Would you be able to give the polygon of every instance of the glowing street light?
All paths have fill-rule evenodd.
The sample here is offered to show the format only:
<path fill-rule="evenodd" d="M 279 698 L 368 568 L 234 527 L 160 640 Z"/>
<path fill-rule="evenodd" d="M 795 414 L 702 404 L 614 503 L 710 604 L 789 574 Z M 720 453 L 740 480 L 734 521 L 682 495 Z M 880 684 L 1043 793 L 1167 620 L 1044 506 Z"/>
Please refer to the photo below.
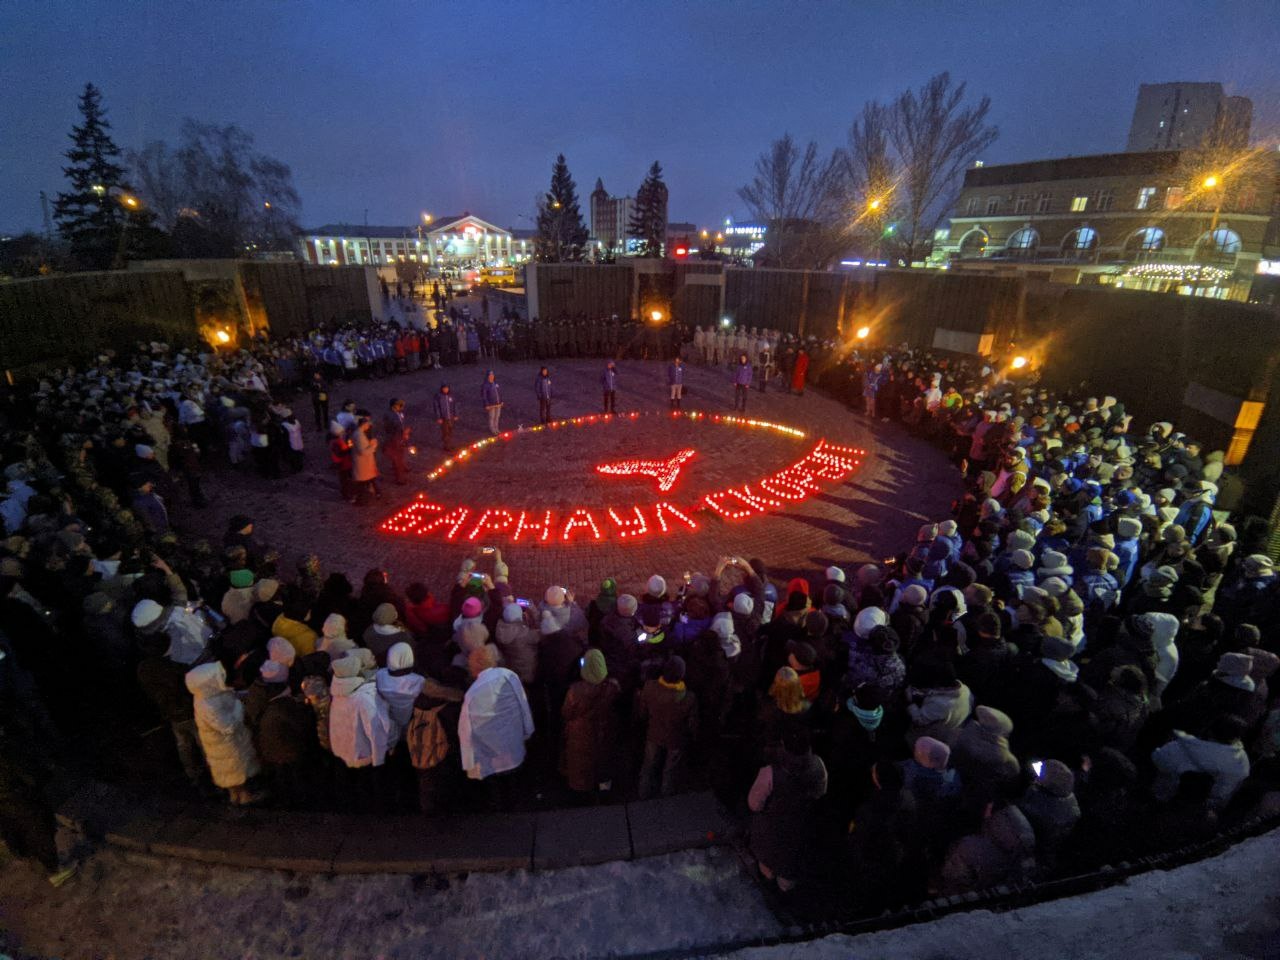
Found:
<path fill-rule="evenodd" d="M 1011 367 L 1017 371 L 1026 367 L 1028 363 L 1027 357 L 1020 355 L 1014 357 L 1011 363 Z"/>
<path fill-rule="evenodd" d="M 661 310 L 655 309 L 650 312 L 650 319 L 656 323 L 660 322 L 663 318 L 663 314 Z"/>
<path fill-rule="evenodd" d="M 707 229 L 702 229 L 700 233 L 701 238 L 704 239 L 708 238 L 709 235 Z"/>
<path fill-rule="evenodd" d="M 1206 189 L 1214 189 L 1219 185 L 1220 181 L 1218 176 L 1214 174 L 1210 174 L 1203 179 L 1202 186 Z"/>
<path fill-rule="evenodd" d="M 424 223 L 429 224 L 433 221 L 433 216 L 429 213 L 423 211 L 422 216 Z"/>
<path fill-rule="evenodd" d="M 869 201 L 867 206 L 870 211 L 875 211 L 880 209 L 882 205 L 882 200 L 879 198 L 874 198 Z"/>
<path fill-rule="evenodd" d="M 140 206 L 140 202 L 137 197 L 126 194 L 121 196 L 120 200 L 123 205 L 131 209 L 136 209 Z"/>
<path fill-rule="evenodd" d="M 219 343 L 225 344 L 230 342 L 230 334 L 225 330 L 219 329 L 215 335 Z"/>
<path fill-rule="evenodd" d="M 856 334 L 856 338 L 860 340 L 866 340 L 870 333 L 870 326 L 862 326 L 857 329 Z"/>

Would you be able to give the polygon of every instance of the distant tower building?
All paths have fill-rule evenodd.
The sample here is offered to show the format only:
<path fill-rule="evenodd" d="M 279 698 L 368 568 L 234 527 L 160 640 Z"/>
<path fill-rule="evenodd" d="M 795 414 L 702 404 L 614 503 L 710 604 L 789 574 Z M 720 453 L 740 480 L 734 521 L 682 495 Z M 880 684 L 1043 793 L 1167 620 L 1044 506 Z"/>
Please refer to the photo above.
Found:
<path fill-rule="evenodd" d="M 1243 149 L 1248 145 L 1252 116 L 1252 102 L 1245 97 L 1226 97 L 1220 83 L 1177 82 L 1140 85 L 1126 148 L 1127 152 L 1203 149 L 1216 146 Z"/>
<path fill-rule="evenodd" d="M 628 226 L 632 213 L 633 201 L 632 197 L 611 197 L 603 185 L 602 179 L 598 178 L 596 185 L 590 196 L 591 237 L 606 249 L 619 253 L 625 252 Z"/>

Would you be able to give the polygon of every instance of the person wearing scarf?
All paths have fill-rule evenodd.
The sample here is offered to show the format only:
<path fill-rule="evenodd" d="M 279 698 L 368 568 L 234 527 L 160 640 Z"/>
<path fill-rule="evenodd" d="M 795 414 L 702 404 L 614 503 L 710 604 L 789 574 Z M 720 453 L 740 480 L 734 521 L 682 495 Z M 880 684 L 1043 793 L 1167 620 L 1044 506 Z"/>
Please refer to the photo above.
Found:
<path fill-rule="evenodd" d="M 414 703 L 423 688 L 425 677 L 414 672 L 415 663 L 413 649 L 407 642 L 397 642 L 388 650 L 386 666 L 378 670 L 375 679 L 375 685 L 378 695 L 386 702 L 389 715 L 396 728 L 394 738 L 397 742 L 407 727 L 412 714 Z"/>
<path fill-rule="evenodd" d="M 646 745 L 639 781 L 639 790 L 642 800 L 651 798 L 660 784 L 661 795 L 666 796 L 675 792 L 683 754 L 696 736 L 698 717 L 697 697 L 685 684 L 686 664 L 680 656 L 671 656 L 663 667 L 661 675 L 646 682 L 637 699 L 637 720 L 646 725 Z"/>

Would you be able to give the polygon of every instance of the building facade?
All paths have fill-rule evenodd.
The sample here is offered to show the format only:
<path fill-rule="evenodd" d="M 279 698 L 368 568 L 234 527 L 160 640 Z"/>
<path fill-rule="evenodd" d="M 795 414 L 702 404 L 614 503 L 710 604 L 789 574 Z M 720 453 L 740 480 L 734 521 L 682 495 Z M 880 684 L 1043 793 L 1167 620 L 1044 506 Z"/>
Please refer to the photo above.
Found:
<path fill-rule="evenodd" d="M 611 197 L 603 184 L 602 179 L 598 178 L 595 188 L 590 196 L 590 226 L 592 246 L 603 252 L 616 255 L 626 252 L 626 244 L 634 202 L 632 197 Z"/>
<path fill-rule="evenodd" d="M 1226 95 L 1220 83 L 1177 82 L 1140 85 L 1126 148 L 1129 153 L 1169 150 L 1197 150 L 1218 147 L 1240 150 L 1248 147 L 1252 118 L 1252 102 L 1244 97 Z"/>
<path fill-rule="evenodd" d="M 1280 153 L 1250 155 L 1249 162 L 1217 169 L 1224 162 L 1221 152 L 1156 151 L 1075 157 L 969 169 L 950 225 L 937 231 L 930 266 L 996 272 L 1038 272 L 1055 281 L 1110 284 L 1114 286 L 1244 300 L 1262 263 L 1280 255 L 1277 225 L 1280 220 Z"/>
<path fill-rule="evenodd" d="M 423 226 L 379 226 L 351 224 L 329 224 L 298 237 L 302 257 L 306 262 L 331 265 L 363 264 L 393 266 L 398 263 L 417 263 L 429 272 L 448 274 L 458 271 L 520 264 L 532 259 L 533 245 L 527 230 L 519 235 L 469 214 L 438 219 Z"/>

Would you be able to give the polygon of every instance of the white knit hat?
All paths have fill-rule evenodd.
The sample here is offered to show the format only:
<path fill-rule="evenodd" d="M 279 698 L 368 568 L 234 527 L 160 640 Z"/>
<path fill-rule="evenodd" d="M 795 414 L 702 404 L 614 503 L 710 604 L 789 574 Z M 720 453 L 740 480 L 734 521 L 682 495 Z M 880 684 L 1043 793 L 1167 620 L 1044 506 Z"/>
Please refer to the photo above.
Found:
<path fill-rule="evenodd" d="M 164 608 L 154 600 L 148 599 L 143 599 L 136 604 L 132 611 L 131 618 L 133 625 L 140 630 L 145 630 L 157 623 L 163 612 Z"/>

